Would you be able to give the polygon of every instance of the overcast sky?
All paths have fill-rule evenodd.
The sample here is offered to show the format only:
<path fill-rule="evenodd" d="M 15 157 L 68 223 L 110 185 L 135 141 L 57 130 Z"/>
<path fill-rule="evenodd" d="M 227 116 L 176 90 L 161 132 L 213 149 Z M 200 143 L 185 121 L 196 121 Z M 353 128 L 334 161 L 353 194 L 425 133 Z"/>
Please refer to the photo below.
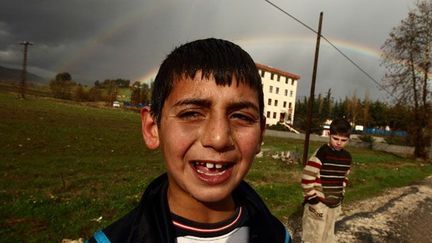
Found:
<path fill-rule="evenodd" d="M 313 32 L 297 22 L 264 0 L 0 0 L 0 66 L 15 68 L 21 68 L 23 56 L 23 46 L 17 44 L 22 41 L 29 41 L 35 44 L 29 48 L 28 70 L 43 77 L 53 78 L 59 72 L 69 72 L 76 81 L 92 84 L 97 80 L 120 78 L 144 81 L 149 81 L 154 75 L 165 56 L 176 46 L 195 39 L 211 37 L 222 38 L 235 42 L 249 52 L 256 62 L 289 72 L 300 75 L 298 97 L 309 94 L 313 65 L 316 36 Z M 415 0 L 272 0 L 273 3 L 317 31 L 320 11 L 324 12 L 322 34 L 375 79 L 379 82 L 386 71 L 381 67 L 380 49 L 393 27 L 397 26 L 415 4 Z M 355 94 L 362 99 L 367 94 L 374 99 L 387 97 L 387 93 L 380 90 L 376 84 L 322 39 L 321 43 L 315 95 L 325 93 L 331 88 L 333 96 L 339 98 Z"/>

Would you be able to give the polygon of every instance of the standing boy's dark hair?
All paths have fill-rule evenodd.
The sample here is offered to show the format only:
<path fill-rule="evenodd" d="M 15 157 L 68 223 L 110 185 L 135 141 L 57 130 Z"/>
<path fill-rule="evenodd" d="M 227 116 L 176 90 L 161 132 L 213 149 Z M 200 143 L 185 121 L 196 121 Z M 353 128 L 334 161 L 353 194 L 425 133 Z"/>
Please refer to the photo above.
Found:
<path fill-rule="evenodd" d="M 152 93 L 151 110 L 151 114 L 156 120 L 158 124 L 160 124 L 162 109 L 165 101 L 172 89 L 175 81 L 181 78 L 187 78 L 194 79 L 197 71 L 201 71 L 203 78 L 207 78 L 214 77 L 217 85 L 230 86 L 234 76 L 237 80 L 237 86 L 241 83 L 245 84 L 257 92 L 259 103 L 260 115 L 263 116 L 264 103 L 261 78 L 258 72 L 256 65 L 250 55 L 237 45 L 231 42 L 224 40 L 212 38 L 197 40 L 180 46 L 174 49 L 166 58 L 162 63 L 155 79 Z"/>
<path fill-rule="evenodd" d="M 346 120 L 342 118 L 338 118 L 334 120 L 333 120 L 331 124 L 330 125 L 330 134 L 335 135 L 339 135 L 349 137 L 351 133 L 351 127 L 350 123 Z"/>

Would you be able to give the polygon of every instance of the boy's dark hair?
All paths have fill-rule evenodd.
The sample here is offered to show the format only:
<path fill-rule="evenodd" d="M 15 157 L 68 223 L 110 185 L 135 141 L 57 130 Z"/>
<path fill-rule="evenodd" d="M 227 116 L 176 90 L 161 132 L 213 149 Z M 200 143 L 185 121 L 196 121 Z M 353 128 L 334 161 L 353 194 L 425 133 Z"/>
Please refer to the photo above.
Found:
<path fill-rule="evenodd" d="M 197 71 L 201 71 L 203 78 L 207 78 L 214 77 L 217 85 L 230 86 L 233 77 L 236 77 L 238 86 L 241 82 L 247 85 L 257 92 L 259 103 L 260 115 L 263 116 L 263 108 L 264 110 L 262 83 L 256 65 L 250 55 L 239 46 L 231 42 L 221 39 L 209 38 L 194 41 L 182 45 L 174 49 L 166 58 L 162 63 L 156 76 L 152 92 L 151 113 L 158 123 L 160 124 L 162 109 L 165 101 L 172 89 L 175 81 L 181 78 L 189 78 L 194 79 Z"/>
<path fill-rule="evenodd" d="M 331 124 L 330 125 L 330 134 L 335 135 L 339 135 L 349 137 L 351 133 L 351 127 L 350 123 L 346 120 L 342 118 L 338 118 L 334 120 L 333 120 Z"/>

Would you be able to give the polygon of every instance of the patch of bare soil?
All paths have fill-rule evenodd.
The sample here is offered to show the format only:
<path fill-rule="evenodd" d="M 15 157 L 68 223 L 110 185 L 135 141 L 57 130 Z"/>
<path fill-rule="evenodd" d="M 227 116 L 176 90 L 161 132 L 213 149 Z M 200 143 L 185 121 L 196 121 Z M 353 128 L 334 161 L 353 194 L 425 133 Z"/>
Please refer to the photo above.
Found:
<path fill-rule="evenodd" d="M 382 195 L 349 205 L 344 205 L 343 212 L 336 223 L 336 234 L 337 242 L 348 243 L 354 242 L 358 243 L 369 242 L 432 242 L 432 175 L 419 184 L 406 187 L 392 189 L 386 192 Z M 301 216 L 297 216 L 296 219 L 290 219 L 288 227 L 292 229 L 294 242 L 300 242 L 301 224 Z"/>

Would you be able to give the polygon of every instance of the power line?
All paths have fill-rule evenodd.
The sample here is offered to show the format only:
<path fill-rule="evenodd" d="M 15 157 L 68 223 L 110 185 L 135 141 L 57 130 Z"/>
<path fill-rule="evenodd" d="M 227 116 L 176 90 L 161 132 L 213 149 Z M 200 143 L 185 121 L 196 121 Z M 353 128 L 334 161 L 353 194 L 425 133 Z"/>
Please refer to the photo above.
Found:
<path fill-rule="evenodd" d="M 381 85 L 380 85 L 378 81 L 374 78 L 359 65 L 349 57 L 335 45 L 328 39 L 324 36 L 321 33 L 320 36 L 336 50 L 340 54 L 344 57 L 352 64 L 364 74 L 371 80 L 380 88 L 385 91 L 389 95 L 394 97 L 393 94 L 386 89 Z M 268 3 L 286 15 L 293 19 L 300 24 L 311 31 L 316 34 L 319 34 L 315 30 L 300 20 L 281 8 L 275 4 L 268 0 L 264 1 Z"/>

